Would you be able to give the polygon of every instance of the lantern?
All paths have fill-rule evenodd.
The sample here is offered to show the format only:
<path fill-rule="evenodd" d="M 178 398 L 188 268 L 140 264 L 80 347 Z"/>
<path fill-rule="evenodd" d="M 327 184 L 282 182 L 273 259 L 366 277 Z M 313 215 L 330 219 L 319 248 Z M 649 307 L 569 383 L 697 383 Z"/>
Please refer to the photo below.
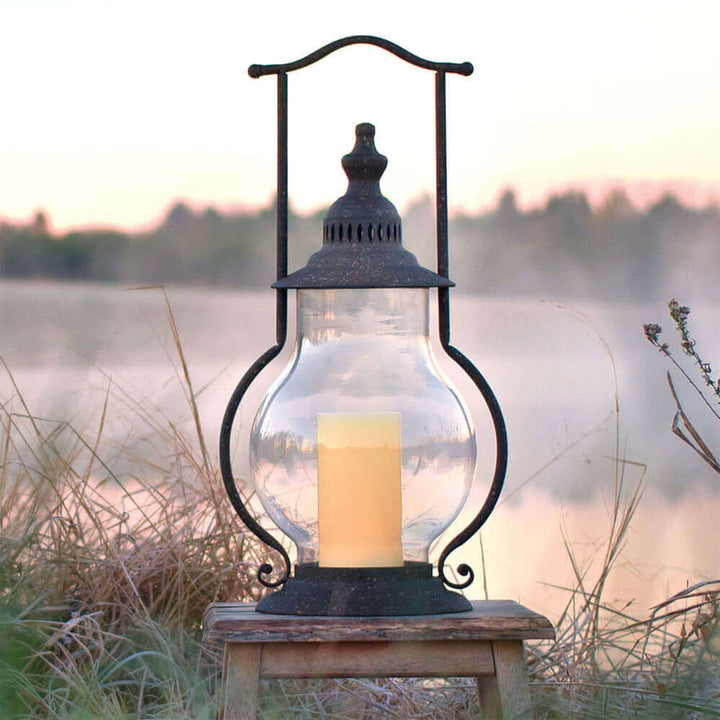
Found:
<path fill-rule="evenodd" d="M 493 393 L 476 367 L 449 342 L 449 288 L 453 285 L 447 275 L 447 217 L 445 184 L 444 85 L 446 71 L 469 74 L 473 66 L 425 62 L 386 40 L 363 36 L 342 39 L 293 64 L 250 67 L 251 76 L 278 75 L 278 190 L 277 341 L 244 375 L 230 401 L 221 428 L 220 455 L 223 479 L 232 504 L 247 527 L 282 556 L 284 568 L 263 564 L 257 574 L 264 586 L 277 589 L 258 604 L 257 611 L 282 614 L 370 616 L 469 611 L 470 604 L 457 590 L 468 586 L 474 577 L 469 565 L 458 567 L 461 582 L 447 577 L 445 558 L 476 532 L 492 511 L 502 486 L 507 458 L 507 441 L 501 413 Z M 348 44 L 374 44 L 436 74 L 438 197 L 438 273 L 422 267 L 403 245 L 401 219 L 392 203 L 381 194 L 379 182 L 388 160 L 375 149 L 375 128 L 367 122 L 357 126 L 354 149 L 341 160 L 349 182 L 346 193 L 332 205 L 323 223 L 322 246 L 302 269 L 287 275 L 287 72 L 303 67 Z M 438 560 L 437 576 L 430 561 L 430 548 L 464 508 L 474 477 L 477 453 L 474 427 L 465 403 L 437 365 L 429 339 L 429 293 L 438 293 L 440 338 L 444 350 L 469 374 L 488 404 L 496 432 L 496 465 L 490 494 L 470 525 L 446 545 Z M 230 435 L 237 408 L 251 382 L 285 345 L 288 289 L 296 292 L 297 336 L 291 360 L 267 392 L 255 416 L 250 434 L 250 468 L 256 494 L 269 518 L 294 542 L 297 556 L 293 572 L 288 552 L 258 521 L 238 493 L 230 464 Z"/>

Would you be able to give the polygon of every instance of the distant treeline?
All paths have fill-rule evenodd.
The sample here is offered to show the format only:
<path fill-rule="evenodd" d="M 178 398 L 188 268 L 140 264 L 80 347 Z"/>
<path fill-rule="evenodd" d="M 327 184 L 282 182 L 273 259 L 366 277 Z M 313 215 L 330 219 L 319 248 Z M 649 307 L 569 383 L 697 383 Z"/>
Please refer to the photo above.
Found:
<path fill-rule="evenodd" d="M 527 211 L 519 210 L 513 190 L 504 191 L 495 209 L 476 215 L 455 215 L 450 222 L 451 276 L 463 290 L 497 294 L 549 294 L 560 296 L 639 298 L 663 298 L 675 280 L 715 288 L 720 284 L 720 210 L 716 207 L 693 210 L 668 194 L 644 211 L 633 207 L 623 190 L 613 191 L 599 208 L 592 208 L 584 193 L 572 192 L 551 196 L 543 207 Z M 40 212 L 29 225 L 0 223 L 0 277 L 33 277 L 142 284 L 217 284 L 239 287 L 268 286 L 274 278 L 275 209 L 224 215 L 212 208 L 197 213 L 183 203 L 176 203 L 155 230 L 133 233 L 99 229 L 51 234 L 48 219 Z M 403 215 L 404 243 L 425 265 L 434 265 L 434 213 L 432 201 L 426 197 L 412 204 Z M 290 214 L 291 269 L 300 266 L 321 243 L 322 212 L 311 216 Z"/>

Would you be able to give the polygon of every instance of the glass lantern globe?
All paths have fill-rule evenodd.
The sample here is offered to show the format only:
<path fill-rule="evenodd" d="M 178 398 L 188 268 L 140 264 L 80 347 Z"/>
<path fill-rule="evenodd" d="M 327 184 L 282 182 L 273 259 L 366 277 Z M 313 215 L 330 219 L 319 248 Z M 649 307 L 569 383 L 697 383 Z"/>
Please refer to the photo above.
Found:
<path fill-rule="evenodd" d="M 297 289 L 297 337 L 293 355 L 284 371 L 269 390 L 255 418 L 250 436 L 250 467 L 257 495 L 270 518 L 297 546 L 297 562 L 325 567 L 379 567 L 403 565 L 404 561 L 428 563 L 430 544 L 453 522 L 468 497 L 476 465 L 476 439 L 469 413 L 459 395 L 438 366 L 429 343 L 429 289 L 381 288 Z"/>

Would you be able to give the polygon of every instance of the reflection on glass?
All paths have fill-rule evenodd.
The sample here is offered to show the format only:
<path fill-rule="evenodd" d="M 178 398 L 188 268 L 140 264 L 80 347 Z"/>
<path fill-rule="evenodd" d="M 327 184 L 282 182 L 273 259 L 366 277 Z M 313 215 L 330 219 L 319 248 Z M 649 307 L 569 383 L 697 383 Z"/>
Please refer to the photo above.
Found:
<path fill-rule="evenodd" d="M 400 415 L 401 469 L 402 559 L 427 562 L 430 544 L 453 521 L 468 495 L 476 464 L 476 445 L 474 431 L 466 409 L 459 396 L 437 366 L 429 344 L 428 289 L 385 289 L 299 290 L 297 300 L 297 339 L 294 353 L 285 370 L 266 395 L 252 426 L 250 442 L 250 462 L 256 490 L 269 516 L 298 546 L 298 563 L 323 562 L 318 545 L 318 416 L 325 413 L 368 416 L 392 413 Z M 367 501 L 358 512 L 373 513 L 373 503 Z M 352 567 L 368 559 L 351 559 Z"/>

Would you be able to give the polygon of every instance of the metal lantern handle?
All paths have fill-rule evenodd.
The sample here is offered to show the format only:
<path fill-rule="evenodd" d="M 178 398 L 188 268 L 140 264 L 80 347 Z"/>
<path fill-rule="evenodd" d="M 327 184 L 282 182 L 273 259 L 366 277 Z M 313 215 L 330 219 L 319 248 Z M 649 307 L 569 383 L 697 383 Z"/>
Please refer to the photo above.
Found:
<path fill-rule="evenodd" d="M 443 63 L 426 60 L 387 40 L 378 37 L 361 35 L 343 38 L 328 44 L 300 59 L 289 63 L 270 65 L 251 65 L 248 70 L 250 77 L 257 78 L 268 75 L 277 75 L 277 186 L 276 212 L 277 250 L 276 281 L 287 277 L 288 239 L 288 106 L 287 73 L 307 67 L 339 49 L 356 44 L 374 45 L 415 66 L 435 72 L 436 120 L 436 196 L 437 270 L 439 275 L 448 278 L 448 242 L 446 96 L 445 82 L 447 73 L 469 76 L 473 71 L 472 63 Z M 438 572 L 443 584 L 459 589 L 469 586 L 474 578 L 474 571 L 466 564 L 461 564 L 456 570 L 466 580 L 455 582 L 446 577 L 445 566 L 448 556 L 477 532 L 494 509 L 503 485 L 507 467 L 508 444 L 504 420 L 497 400 L 486 380 L 470 360 L 450 344 L 449 288 L 438 288 L 439 335 L 443 349 L 466 373 L 478 388 L 489 409 L 496 435 L 496 463 L 491 487 L 484 503 L 472 522 L 446 545 L 438 560 Z M 250 385 L 263 369 L 280 353 L 286 341 L 287 329 L 287 289 L 276 289 L 276 344 L 259 357 L 242 378 L 232 395 L 224 416 L 220 433 L 220 466 L 225 488 L 232 504 L 244 524 L 262 541 L 281 555 L 284 567 L 276 580 L 270 581 L 275 569 L 267 562 L 258 569 L 258 580 L 267 587 L 277 587 L 284 584 L 290 575 L 291 563 L 287 552 L 277 540 L 259 525 L 247 508 L 236 487 L 230 461 L 230 437 L 235 416 L 241 400 Z"/>

